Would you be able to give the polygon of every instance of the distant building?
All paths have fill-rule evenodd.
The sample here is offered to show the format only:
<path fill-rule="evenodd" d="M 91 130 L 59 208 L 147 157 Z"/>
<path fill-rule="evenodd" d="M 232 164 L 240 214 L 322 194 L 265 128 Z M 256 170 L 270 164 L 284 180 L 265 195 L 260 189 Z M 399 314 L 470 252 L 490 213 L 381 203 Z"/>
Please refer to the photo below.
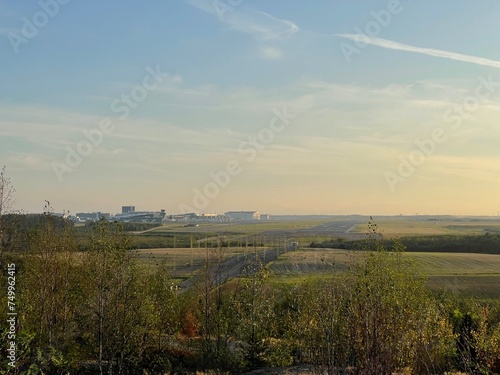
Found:
<path fill-rule="evenodd" d="M 270 220 L 270 214 L 260 214 L 260 220 Z"/>
<path fill-rule="evenodd" d="M 224 214 L 208 213 L 196 214 L 198 213 L 186 213 L 183 214 L 166 215 L 164 221 L 181 222 L 199 223 L 218 222 L 227 222 L 231 219 Z"/>
<path fill-rule="evenodd" d="M 233 220 L 260 220 L 260 215 L 258 211 L 231 211 L 224 214 Z"/>
<path fill-rule="evenodd" d="M 126 212 L 123 212 L 114 216 L 113 219 L 118 221 L 129 222 L 143 222 L 158 223 L 162 222 L 166 215 L 165 210 L 163 209 L 159 211 L 135 211 L 135 206 L 123 206 L 122 211 L 125 209 Z"/>
<path fill-rule="evenodd" d="M 135 206 L 122 206 L 122 214 L 126 213 L 135 212 Z"/>
<path fill-rule="evenodd" d="M 110 219 L 111 215 L 110 213 L 96 212 L 92 212 L 88 213 L 76 213 L 75 216 L 80 222 L 93 221 L 97 221 L 101 219 L 102 218 Z"/>

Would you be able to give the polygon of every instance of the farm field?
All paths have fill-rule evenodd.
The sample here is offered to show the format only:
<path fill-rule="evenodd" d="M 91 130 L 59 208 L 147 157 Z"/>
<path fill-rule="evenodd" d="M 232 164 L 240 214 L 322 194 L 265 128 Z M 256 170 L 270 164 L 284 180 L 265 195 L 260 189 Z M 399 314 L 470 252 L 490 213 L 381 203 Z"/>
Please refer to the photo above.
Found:
<path fill-rule="evenodd" d="M 500 219 L 496 218 L 481 219 L 469 218 L 455 218 L 434 220 L 432 219 L 423 219 L 415 216 L 413 217 L 398 217 L 375 219 L 378 228 L 378 232 L 387 238 L 394 238 L 406 236 L 431 235 L 457 235 L 480 234 L 488 232 L 493 233 L 500 233 Z M 368 227 L 366 223 L 361 223 L 351 230 L 352 233 L 367 233 Z"/>
<path fill-rule="evenodd" d="M 418 262 L 418 268 L 424 275 L 428 276 L 428 287 L 434 290 L 443 289 L 456 292 L 463 295 L 474 296 L 485 298 L 500 298 L 500 255 L 452 253 L 406 253 L 405 256 Z M 341 274 L 361 253 L 338 249 L 303 249 L 281 253 L 277 259 L 268 264 L 271 271 L 271 281 L 275 283 L 294 283 L 307 278 L 330 277 Z M 206 258 L 206 250 L 202 248 L 179 248 L 175 249 L 167 248 L 165 249 L 149 249 L 139 250 L 140 259 L 146 262 L 166 260 L 174 278 L 181 280 L 192 277 L 203 264 Z M 254 248 L 233 248 L 224 249 L 224 259 L 237 258 L 242 262 L 246 259 L 244 255 L 251 256 L 255 252 Z M 265 249 L 260 246 L 257 251 Z"/>
<path fill-rule="evenodd" d="M 156 249 L 142 249 L 137 251 L 140 260 L 147 264 L 151 264 L 155 262 L 160 262 L 165 260 L 170 271 L 173 277 L 180 280 L 188 278 L 194 275 L 199 268 L 203 266 L 207 258 L 207 249 L 203 248 L 158 248 Z M 231 247 L 229 248 L 224 248 L 222 254 L 224 260 L 235 258 L 242 261 L 256 252 L 266 249 L 262 247 L 251 247 L 245 248 Z M 211 249 L 209 249 L 209 257 Z"/>
<path fill-rule="evenodd" d="M 407 253 L 403 256 L 416 260 L 420 272 L 428 277 L 428 287 L 434 290 L 443 289 L 466 295 L 484 298 L 500 298 L 500 255 L 451 253 Z M 332 249 L 309 249 L 286 253 L 270 265 L 275 280 L 281 282 L 290 282 L 309 277 L 322 277 L 344 271 L 359 253 Z"/>
<path fill-rule="evenodd" d="M 182 248 L 156 248 L 139 250 L 140 258 L 147 262 L 166 259 L 169 267 L 174 278 L 180 281 L 192 277 L 203 264 L 206 258 L 205 242 L 212 246 L 215 238 L 219 237 L 231 241 L 234 247 L 224 248 L 224 260 L 235 258 L 244 262 L 245 255 L 264 249 L 260 244 L 282 249 L 290 241 L 298 241 L 303 249 L 279 254 L 278 258 L 270 263 L 271 281 L 279 283 L 293 283 L 310 277 L 329 277 L 343 272 L 359 253 L 337 249 L 309 249 L 310 242 L 336 238 L 367 238 L 369 217 L 336 217 L 327 219 L 307 219 L 272 221 L 257 223 L 211 223 L 187 226 L 183 223 L 170 223 L 143 233 L 137 233 L 137 238 L 153 240 L 153 236 L 177 236 L 177 243 Z M 463 253 L 409 252 L 404 255 L 418 262 L 420 271 L 428 277 L 428 285 L 432 290 L 445 289 L 455 291 L 460 294 L 489 298 L 500 298 L 500 255 Z M 380 234 L 385 238 L 394 238 L 408 236 L 473 235 L 500 232 L 500 220 L 496 218 L 429 218 L 428 217 L 388 217 L 374 218 Z M 255 240 L 258 247 L 251 246 Z M 192 247 L 186 247 L 191 241 Z"/>

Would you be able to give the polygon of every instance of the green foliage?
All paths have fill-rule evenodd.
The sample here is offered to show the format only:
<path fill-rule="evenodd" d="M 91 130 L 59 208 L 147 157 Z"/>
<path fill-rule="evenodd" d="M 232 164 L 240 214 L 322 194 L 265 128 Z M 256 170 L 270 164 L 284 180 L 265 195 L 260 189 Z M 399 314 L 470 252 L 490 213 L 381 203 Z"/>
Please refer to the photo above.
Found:
<path fill-rule="evenodd" d="M 33 242 L 30 239 L 34 232 L 45 226 L 47 221 L 50 217 L 51 224 L 54 229 L 62 232 L 67 229 L 73 227 L 73 223 L 69 220 L 52 215 L 42 214 L 30 214 L 10 213 L 2 216 L 1 221 L 2 228 L 1 233 L 1 245 L 6 252 L 11 253 L 23 253 L 27 251 Z"/>
<path fill-rule="evenodd" d="M 4 165 L 0 171 L 0 263 L 2 260 L 4 252 L 7 248 L 11 246 L 11 242 L 12 240 L 11 236 L 15 228 L 14 228 L 6 222 L 6 215 L 11 213 L 12 208 L 14 200 L 14 196 L 15 190 L 11 182 L 10 177 L 7 176 L 5 172 L 6 168 Z"/>
<path fill-rule="evenodd" d="M 78 305 L 78 300 L 73 296 L 72 291 L 77 282 L 74 263 L 76 259 L 75 248 L 70 225 L 64 225 L 48 211 L 44 216 L 40 224 L 30 231 L 30 242 L 29 253 L 24 259 L 23 265 L 18 275 L 18 279 L 23 281 L 19 285 L 18 303 L 20 315 L 19 320 L 20 332 L 30 339 L 30 352 L 28 357 L 40 371 L 48 372 L 52 369 L 62 371 L 71 367 L 71 362 L 66 357 L 72 345 L 71 340 L 75 338 L 77 330 L 76 323 L 73 319 Z"/>
<path fill-rule="evenodd" d="M 279 286 L 269 283 L 270 270 L 251 256 L 246 257 L 246 274 L 235 280 L 228 280 L 225 241 L 219 240 L 213 248 L 207 248 L 204 266 L 198 272 L 196 285 L 188 290 L 178 290 L 165 262 L 142 264 L 131 247 L 131 238 L 118 223 L 99 221 L 85 234 L 87 251 L 79 252 L 73 226 L 56 218 L 48 211 L 26 236 L 27 251 L 4 254 L 4 260 L 16 263 L 18 285 L 17 294 L 19 317 L 17 336 L 18 373 L 45 374 L 88 373 L 145 374 L 186 373 L 198 370 L 238 373 L 261 366 L 280 367 L 298 364 L 310 364 L 319 372 L 333 373 L 386 374 L 407 371 L 417 374 L 438 373 L 457 370 L 481 374 L 492 374 L 500 372 L 500 303 L 468 301 L 444 294 L 432 295 L 426 287 L 426 279 L 420 274 L 418 265 L 404 255 L 405 247 L 403 242 L 390 242 L 390 248 L 381 240 L 364 241 L 345 271 L 336 275 L 336 267 L 325 268 L 321 278 Z M 0 314 L 6 316 L 6 277 L 4 269 L 0 278 Z M 6 343 L 7 326 L 3 320 L 0 324 L 0 339 Z M 0 366 L 6 367 L 4 347 Z"/>
<path fill-rule="evenodd" d="M 147 292 L 146 298 L 143 302 L 143 305 L 150 304 L 149 309 L 149 321 L 150 329 L 149 334 L 151 347 L 156 347 L 156 351 L 160 352 L 165 349 L 170 337 L 180 330 L 180 304 L 176 286 L 171 277 L 167 269 L 166 261 L 162 261 L 161 263 L 157 263 L 155 269 L 145 277 Z"/>
<path fill-rule="evenodd" d="M 141 280 L 138 266 L 133 253 L 127 251 L 129 242 L 120 225 L 102 219 L 96 224 L 91 241 L 91 249 L 86 255 L 84 262 L 84 269 L 87 282 L 88 310 L 86 311 L 89 322 L 90 340 L 97 349 L 98 362 L 101 369 L 107 363 L 108 370 L 115 365 L 119 372 L 129 366 L 133 366 L 139 361 L 146 328 L 145 319 L 148 315 L 149 304 L 145 303 L 145 287 Z"/>
<path fill-rule="evenodd" d="M 234 318 L 238 323 L 236 326 L 236 335 L 248 345 L 245 350 L 245 356 L 251 366 L 257 366 L 266 363 L 272 365 L 276 364 L 264 354 L 272 349 L 273 338 L 275 334 L 275 323 L 277 319 L 275 315 L 274 307 L 275 301 L 274 291 L 266 286 L 266 281 L 270 272 L 257 260 L 248 262 L 247 271 L 247 276 L 242 277 L 235 288 L 232 300 L 234 312 Z"/>
<path fill-rule="evenodd" d="M 458 300 L 456 298 L 445 301 L 449 312 L 449 319 L 452 325 L 455 336 L 454 364 L 460 370 L 472 373 L 487 374 L 498 373 L 500 370 L 500 321 L 497 314 L 500 306 L 500 302 L 492 303 L 480 303 L 474 300 Z"/>
<path fill-rule="evenodd" d="M 403 244 L 395 244 L 391 252 L 376 243 L 361 255 L 356 256 L 348 272 L 328 280 L 321 280 L 299 287 L 298 293 L 300 297 L 293 302 L 299 322 L 293 333 L 305 360 L 313 362 L 330 374 L 336 374 L 340 369 L 355 368 L 365 374 L 380 374 L 391 373 L 407 367 L 415 369 L 416 373 L 433 371 L 445 365 L 452 350 L 453 336 L 450 325 L 439 317 L 439 312 L 431 296 L 425 286 L 426 280 L 418 272 L 414 264 L 402 255 L 404 248 Z"/>
<path fill-rule="evenodd" d="M 433 353 L 432 356 L 445 356 L 450 333 L 445 324 L 438 338 L 428 337 L 437 327 L 429 327 L 435 321 L 428 319 L 429 314 L 433 314 L 433 302 L 425 286 L 426 280 L 419 273 L 410 260 L 402 257 L 402 244 L 396 244 L 391 252 L 386 250 L 381 246 L 374 252 L 367 253 L 365 257 L 353 267 L 348 289 L 350 307 L 347 312 L 354 319 L 349 323 L 352 325 L 350 341 L 353 345 L 356 360 L 354 365 L 371 373 L 388 373 L 408 366 L 415 368 L 417 362 L 421 360 L 423 354 L 432 348 L 443 347 L 443 353 Z"/>
<path fill-rule="evenodd" d="M 370 239 L 361 241 L 340 241 L 336 239 L 327 240 L 320 243 L 314 241 L 310 245 L 311 248 L 336 248 L 354 250 L 361 248 L 366 248 L 367 244 L 370 246 L 375 246 L 380 243 L 386 248 L 390 250 L 399 243 L 403 245 L 408 252 L 442 252 L 465 253 L 500 254 L 500 233 L 486 233 L 481 235 L 454 235 L 424 236 L 404 237 L 397 240 L 393 240 L 389 239 L 385 240 Z"/>

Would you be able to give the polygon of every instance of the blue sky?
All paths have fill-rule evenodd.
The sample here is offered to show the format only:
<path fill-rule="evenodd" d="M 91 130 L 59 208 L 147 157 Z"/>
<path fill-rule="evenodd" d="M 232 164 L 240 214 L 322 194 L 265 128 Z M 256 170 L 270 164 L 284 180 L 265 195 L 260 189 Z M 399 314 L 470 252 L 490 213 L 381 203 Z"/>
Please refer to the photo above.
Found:
<path fill-rule="evenodd" d="M 410 214 L 414 213 L 496 215 L 500 202 L 500 155 L 499 148 L 500 61 L 499 2 L 454 0 L 433 1 L 283 1 L 195 0 L 154 2 L 122 1 L 0 1 L 0 158 L 16 188 L 16 208 L 39 212 L 47 198 L 58 211 L 119 211 L 121 205 L 132 204 L 143 210 L 164 208 L 171 213 L 192 209 L 200 213 L 244 209 L 286 214 Z M 92 145 L 83 132 L 102 132 Z M 76 164 L 68 165 L 68 149 L 78 154 Z M 113 129 L 106 133 L 98 126 L 109 120 Z M 275 113 L 289 113 L 285 124 Z M 235 167 L 230 174 L 227 163 Z"/>

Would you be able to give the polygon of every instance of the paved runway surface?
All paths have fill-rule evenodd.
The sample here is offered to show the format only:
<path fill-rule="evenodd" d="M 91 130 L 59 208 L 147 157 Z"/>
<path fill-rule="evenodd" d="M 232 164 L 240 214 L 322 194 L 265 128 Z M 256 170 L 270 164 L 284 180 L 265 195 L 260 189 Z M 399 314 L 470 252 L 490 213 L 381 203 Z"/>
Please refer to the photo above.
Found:
<path fill-rule="evenodd" d="M 279 237 L 285 235 L 290 238 L 295 237 L 299 238 L 302 236 L 324 236 L 341 237 L 347 240 L 353 240 L 364 239 L 367 235 L 364 233 L 355 233 L 351 232 L 357 225 L 367 223 L 365 219 L 347 219 L 345 220 L 338 220 L 305 229 L 287 230 L 281 230 L 267 231 L 261 234 L 264 236 L 271 237 Z"/>
<path fill-rule="evenodd" d="M 322 224 L 318 226 L 301 230 L 298 232 L 306 234 L 326 235 L 330 233 L 333 234 L 349 233 L 351 229 L 353 229 L 359 224 L 364 222 L 360 220 L 354 220 L 350 219 L 352 220 L 338 221 Z"/>

